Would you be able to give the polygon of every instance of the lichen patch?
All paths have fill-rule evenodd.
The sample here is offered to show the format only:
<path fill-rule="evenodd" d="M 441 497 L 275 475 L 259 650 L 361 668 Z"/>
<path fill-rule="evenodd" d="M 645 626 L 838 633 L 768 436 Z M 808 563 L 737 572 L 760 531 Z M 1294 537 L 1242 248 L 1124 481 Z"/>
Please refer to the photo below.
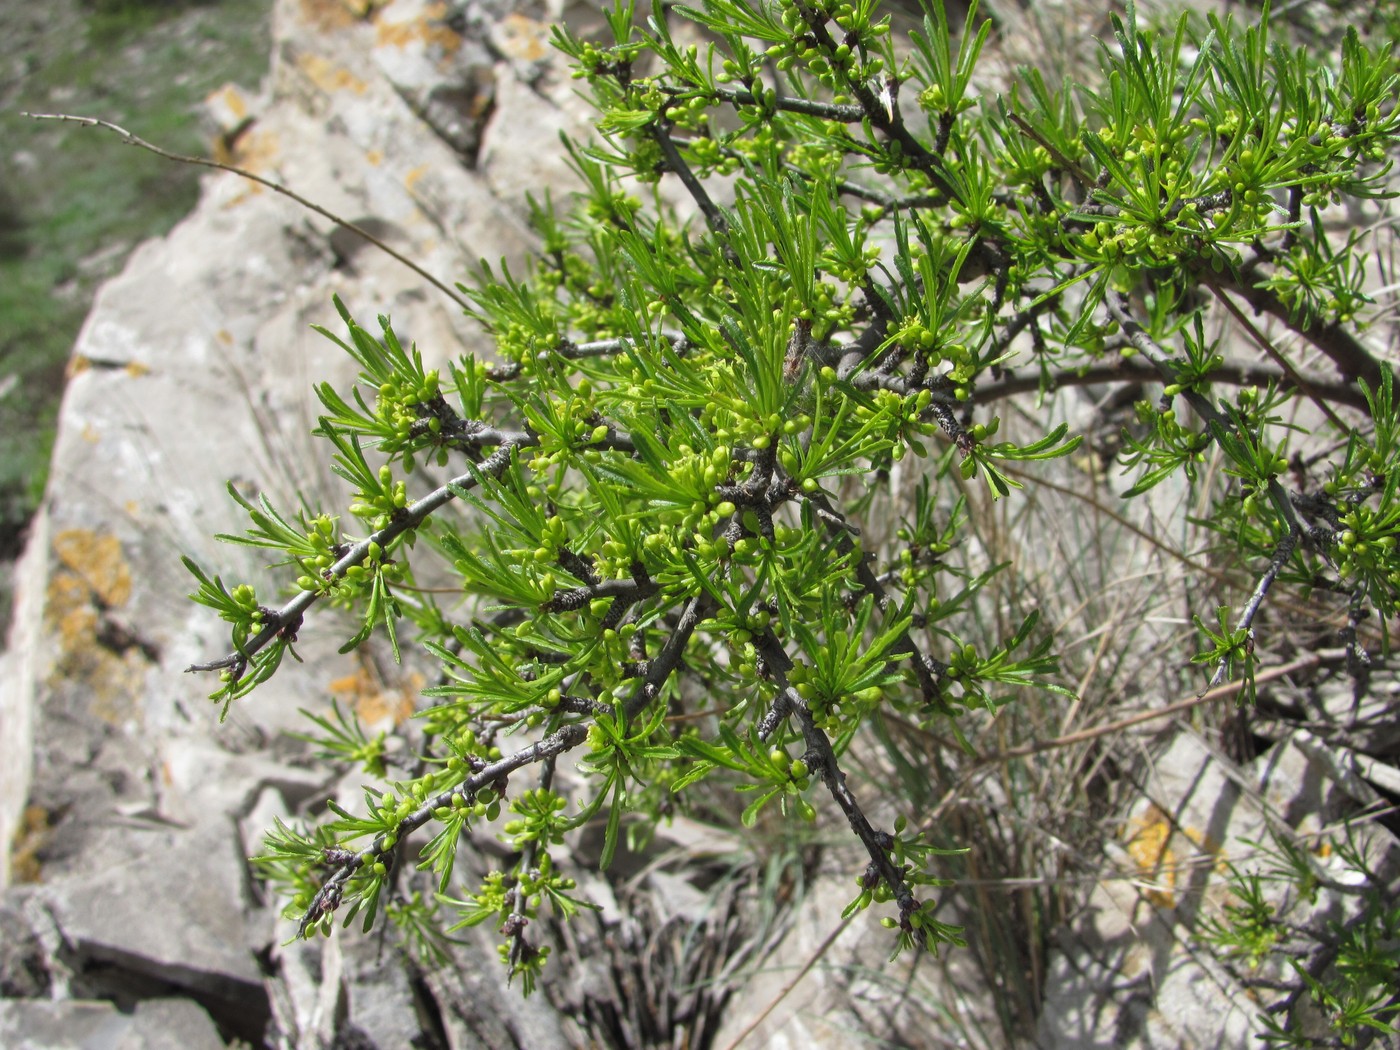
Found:
<path fill-rule="evenodd" d="M 111 534 L 100 534 L 88 529 L 68 529 L 57 534 L 53 541 L 53 550 L 61 564 L 86 583 L 103 607 L 110 609 L 119 608 L 127 604 L 132 593 L 132 575 L 118 539 Z"/>

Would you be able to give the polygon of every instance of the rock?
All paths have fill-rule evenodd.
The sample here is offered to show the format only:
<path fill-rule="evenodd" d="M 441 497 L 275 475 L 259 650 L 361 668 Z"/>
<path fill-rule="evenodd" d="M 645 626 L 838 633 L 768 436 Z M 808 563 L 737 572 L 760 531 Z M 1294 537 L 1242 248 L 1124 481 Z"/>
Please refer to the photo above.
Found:
<path fill-rule="evenodd" d="M 345 684 L 355 664 L 336 653 L 348 631 L 329 609 L 307 618 L 297 652 L 271 684 L 232 707 L 224 725 L 204 697 L 214 684 L 183 669 L 227 651 L 225 626 L 187 601 L 194 584 L 179 562 L 183 553 L 229 580 L 250 580 L 271 600 L 283 581 L 254 550 L 214 543 L 213 534 L 244 529 L 226 482 L 294 512 L 300 500 L 332 507 L 344 504 L 309 433 L 320 407 L 311 384 L 324 378 L 344 387 L 355 365 L 310 325 L 341 327 L 330 302 L 337 293 L 367 325 L 382 313 L 434 363 L 489 347 L 462 317 L 461 305 L 409 267 L 285 196 L 227 173 L 207 177 L 197 210 L 165 238 L 142 245 L 99 294 L 74 350 L 46 504 L 17 573 L 15 618 L 0 680 L 0 835 L 20 845 L 6 860 L 24 880 L 0 900 L 4 942 L 0 1045 L 201 1045 L 211 1022 L 224 1040 L 313 1047 L 362 1038 L 389 1048 L 446 1036 L 418 1019 L 432 993 L 391 944 L 381 973 L 378 938 L 350 949 L 336 941 L 280 947 L 279 901 L 254 886 L 244 858 L 262 847 L 254 821 L 294 813 L 334 792 L 341 772 L 313 762 L 308 745 L 290 735 L 310 728 L 298 709 L 328 711 L 333 696 L 372 720 L 397 724 L 413 709 L 423 680 L 370 647 L 374 681 Z M 530 121 L 550 107 L 526 92 L 537 108 L 511 114 L 490 98 L 495 78 L 515 76 L 478 35 L 470 38 L 440 20 L 443 7 L 406 0 L 353 11 L 333 0 L 278 0 L 274 14 L 275 62 L 261 98 L 223 91 L 207 105 L 225 157 L 351 220 L 451 289 L 479 259 L 522 261 L 530 239 L 516 201 L 523 182 L 500 188 L 468 168 L 485 121 L 495 119 L 494 156 L 537 156 L 539 141 Z M 549 1014 L 539 999 L 518 1014 Z"/>
<path fill-rule="evenodd" d="M 9 905 L 0 905 L 0 999 L 40 999 L 46 997 L 51 987 L 51 979 L 45 960 L 44 946 L 21 912 Z"/>
<path fill-rule="evenodd" d="M 1316 843 L 1309 835 L 1345 811 L 1346 796 L 1332 772 L 1291 741 L 1276 745 L 1242 770 L 1189 733 L 1181 734 L 1153 760 L 1142 790 L 1126 819 L 1121 843 L 1109 851 L 1119 875 L 1101 878 L 1077 921 L 1058 933 L 1059 949 L 1053 952 L 1037 1043 L 1045 1048 L 1120 1047 L 1127 1049 L 1255 1046 L 1265 1029 L 1261 1013 L 1269 999 L 1244 978 L 1247 967 L 1229 965 L 1204 947 L 1205 922 L 1230 898 L 1226 864 L 1254 871 L 1271 863 L 1264 851 L 1274 834 L 1300 836 L 1305 858 Z M 1400 856 L 1394 837 L 1375 825 L 1357 824 L 1353 832 L 1385 886 L 1394 887 Z M 1323 887 L 1313 905 L 1288 916 L 1297 925 L 1355 915 L 1359 899 Z M 1282 982 L 1295 978 L 1283 957 L 1273 953 L 1250 977 Z M 1280 909 L 1295 889 L 1285 877 L 1267 883 L 1270 903 Z M 1337 867 L 1325 877 L 1339 886 L 1354 876 Z"/>
<path fill-rule="evenodd" d="M 227 1045 L 208 1014 L 199 1006 L 187 998 L 149 999 L 137 1004 L 133 1013 L 131 1025 L 121 1042 L 117 1044 L 117 1050 L 223 1050 Z"/>
<path fill-rule="evenodd" d="M 48 514 L 42 507 L 31 521 L 26 549 L 17 563 L 12 577 L 14 603 L 5 652 L 0 653 L 0 753 L 7 757 L 0 765 L 0 842 L 8 847 L 0 850 L 0 889 L 12 882 L 14 858 L 21 853 L 18 835 L 28 801 L 34 744 L 34 725 L 39 676 L 42 672 L 43 606 L 48 570 Z"/>
<path fill-rule="evenodd" d="M 111 826 L 89 829 L 91 849 L 108 862 L 90 872 L 59 879 L 38 889 L 81 967 L 112 965 L 146 978 L 233 1001 L 260 996 L 262 976 L 253 953 L 270 935 L 265 915 L 247 921 L 241 841 L 229 822 L 207 816 L 190 826 L 172 826 L 148 821 L 113 822 Z"/>
<path fill-rule="evenodd" d="M 468 167 L 474 166 L 483 127 L 494 106 L 495 64 L 484 42 L 463 35 L 449 23 L 447 4 L 428 0 L 401 0 L 385 9 L 375 21 L 374 61 L 385 77 L 431 128 L 456 151 Z"/>
<path fill-rule="evenodd" d="M 0 1000 L 0 1044 L 12 1050 L 87 1050 L 120 1046 L 130 1031 L 133 1019 L 121 1013 L 110 1002 L 7 1000 Z"/>
<path fill-rule="evenodd" d="M 132 1012 L 122 1012 L 111 1002 L 74 1000 L 47 1002 L 0 1000 L 0 1042 L 9 1050 L 221 1050 L 227 1045 L 206 1012 L 192 1002 L 181 999 L 155 999 L 140 1003 Z"/>

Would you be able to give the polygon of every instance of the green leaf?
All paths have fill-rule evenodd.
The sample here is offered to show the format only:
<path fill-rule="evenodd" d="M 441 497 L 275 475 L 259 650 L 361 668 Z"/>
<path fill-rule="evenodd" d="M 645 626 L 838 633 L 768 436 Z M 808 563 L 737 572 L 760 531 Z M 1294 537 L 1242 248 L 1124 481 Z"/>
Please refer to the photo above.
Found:
<path fill-rule="evenodd" d="M 760 810 L 782 791 L 780 787 L 772 787 L 765 791 L 746 806 L 741 815 L 741 824 L 746 828 L 751 828 L 755 825 Z"/>

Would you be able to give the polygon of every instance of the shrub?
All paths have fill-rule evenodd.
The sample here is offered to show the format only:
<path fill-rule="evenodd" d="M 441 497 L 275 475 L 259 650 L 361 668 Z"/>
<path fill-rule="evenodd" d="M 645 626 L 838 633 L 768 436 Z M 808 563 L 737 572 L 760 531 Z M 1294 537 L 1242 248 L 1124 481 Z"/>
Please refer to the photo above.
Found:
<path fill-rule="evenodd" d="M 529 928 L 545 908 L 566 919 L 584 905 L 553 854 L 574 828 L 603 825 L 603 866 L 721 776 L 746 794 L 737 822 L 808 821 L 834 803 L 866 855 L 846 914 L 875 907 L 897 950 L 959 942 L 959 930 L 939 918 L 934 838 L 896 798 L 883 825 L 846 782 L 864 737 L 892 717 L 962 739 L 962 726 L 1035 689 L 1063 693 L 1052 636 L 1033 613 L 991 630 L 972 611 L 1000 567 L 965 533 L 968 493 L 1012 499 L 1056 458 L 1093 459 L 1064 420 L 1058 391 L 1089 384 L 1151 387 L 1121 429 L 1128 498 L 1168 483 L 1190 488 L 1228 566 L 1249 574 L 1227 607 L 1199 610 L 1200 664 L 1253 697 L 1256 616 L 1273 588 L 1289 588 L 1316 618 L 1344 609 L 1349 669 L 1365 677 L 1365 616 L 1392 617 L 1400 583 L 1400 427 L 1391 374 L 1362 337 L 1369 300 L 1366 234 L 1329 227 L 1339 205 L 1384 196 L 1399 123 L 1393 41 L 1372 46 L 1348 29 L 1335 64 L 1271 41 L 1267 21 L 1144 28 L 1130 6 L 1100 50 L 1099 85 L 1053 84 L 1031 69 L 994 92 L 980 86 L 991 25 L 972 12 L 956 32 L 936 0 L 905 40 L 873 2 L 700 0 L 643 18 L 630 2 L 607 11 L 607 41 L 555 35 L 599 107 L 595 144 L 565 143 L 583 188 L 567 208 L 530 200 L 541 250 L 523 275 L 483 263 L 466 293 L 497 354 L 430 371 L 383 318 L 372 333 L 337 302 L 345 334 L 327 332 L 362 369 L 354 391 L 317 388 L 334 469 L 355 491 L 345 514 L 242 499 L 251 527 L 231 541 L 274 551 L 296 586 L 280 606 L 191 565 L 200 601 L 232 624 L 233 652 L 196 670 L 219 671 L 223 710 L 273 675 L 317 604 L 351 609 L 361 622 L 345 652 L 382 630 L 397 653 L 404 628 L 441 668 L 420 754 L 391 766 L 388 746 L 338 710 L 315 719 L 320 746 L 380 780 L 358 812 L 340 808 L 314 828 L 278 826 L 257 863 L 286 890 L 301 936 L 385 912 L 428 950 L 458 926 L 490 921 L 502 932 L 502 958 L 529 992 L 550 951 Z M 464 893 L 452 878 L 462 836 L 506 815 L 514 862 Z M 464 614 L 418 586 L 424 553 L 444 558 L 475 606 Z M 414 863 L 432 874 L 438 894 L 386 901 L 393 866 Z M 1231 355 L 1220 319 L 1234 319 L 1259 359 Z M 583 785 L 570 797 L 555 786 L 556 763 L 576 761 Z"/>

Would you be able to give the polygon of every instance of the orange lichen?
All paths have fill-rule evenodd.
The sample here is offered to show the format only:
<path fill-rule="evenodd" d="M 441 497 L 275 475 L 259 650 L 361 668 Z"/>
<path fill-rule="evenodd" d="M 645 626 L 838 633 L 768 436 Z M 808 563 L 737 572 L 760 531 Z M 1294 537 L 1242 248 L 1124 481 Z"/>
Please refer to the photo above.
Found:
<path fill-rule="evenodd" d="M 323 31 L 342 28 L 352 25 L 366 14 L 374 5 L 372 0 L 359 0 L 358 4 L 351 0 L 301 0 L 300 13 L 302 20 L 307 24 Z"/>
<path fill-rule="evenodd" d="M 248 108 L 245 96 L 237 85 L 230 83 L 217 89 L 207 97 L 207 104 L 214 106 L 223 106 L 235 123 L 247 117 L 248 113 Z"/>
<path fill-rule="evenodd" d="M 115 536 L 99 534 L 87 529 L 68 529 L 57 534 L 53 540 L 53 550 L 61 563 L 84 581 L 105 608 L 118 608 L 125 605 L 131 597 L 132 581 L 130 569 L 123 555 L 120 542 Z"/>
<path fill-rule="evenodd" d="M 453 55 L 461 48 L 463 37 L 441 22 L 447 12 L 446 3 L 435 3 L 427 6 L 421 16 L 408 21 L 392 22 L 380 20 L 376 22 L 376 45 L 403 48 L 416 43 L 439 47 L 446 55 Z"/>
<path fill-rule="evenodd" d="M 71 572 L 57 572 L 51 577 L 47 590 L 46 615 L 59 637 L 63 651 L 70 651 L 84 641 L 95 636 L 98 615 L 90 600 L 91 591 L 83 579 Z"/>
<path fill-rule="evenodd" d="M 1214 857 L 1218 868 L 1223 862 L 1220 844 L 1198 829 L 1177 823 L 1156 804 L 1152 804 L 1125 829 L 1126 850 L 1136 864 L 1135 876 L 1149 886 L 1145 892 L 1146 899 L 1156 907 L 1168 908 L 1175 905 L 1179 884 L 1186 879 L 1197 856 Z"/>
<path fill-rule="evenodd" d="M 356 94 L 364 94 L 368 87 L 366 82 L 353 74 L 350 70 L 334 63 L 322 56 L 306 53 L 297 57 L 297 66 L 318 88 L 327 93 L 332 93 L 348 90 Z"/>
<path fill-rule="evenodd" d="M 93 368 L 93 360 L 85 355 L 78 353 L 71 356 L 66 366 L 66 378 L 71 379 Z M 123 371 L 131 377 L 139 377 L 147 374 L 151 371 L 149 367 L 139 362 L 131 361 L 121 366 Z M 104 367 L 113 367 L 112 363 L 104 361 Z"/>
<path fill-rule="evenodd" d="M 223 162 L 256 173 L 261 173 L 272 169 L 281 156 L 280 141 L 274 132 L 263 129 L 255 129 L 238 136 L 228 153 L 228 159 Z M 260 192 L 261 188 L 257 183 L 246 183 L 246 193 Z"/>
<path fill-rule="evenodd" d="M 502 19 L 497 42 L 507 56 L 516 60 L 532 62 L 544 59 L 549 53 L 549 26 L 519 13 L 512 13 Z"/>
<path fill-rule="evenodd" d="M 1176 855 L 1171 846 L 1173 826 L 1166 814 L 1153 803 L 1143 814 L 1136 818 L 1128 828 L 1126 850 L 1136 863 L 1138 876 L 1154 884 L 1146 893 L 1147 900 L 1157 907 L 1168 908 L 1174 906 L 1177 871 Z"/>
<path fill-rule="evenodd" d="M 416 709 L 416 697 L 422 686 L 422 676 L 415 673 L 399 686 L 387 686 L 371 666 L 362 662 L 353 673 L 331 681 L 328 687 L 331 693 L 351 708 L 362 725 L 370 728 L 388 723 L 399 726 L 412 717 Z"/>
<path fill-rule="evenodd" d="M 10 857 L 10 868 L 12 883 L 38 883 L 42 876 L 42 851 L 51 837 L 51 813 L 42 806 L 30 805 L 25 807 L 11 844 Z"/>
<path fill-rule="evenodd" d="M 139 715 L 139 701 L 149 663 L 138 646 L 114 647 L 102 638 L 104 612 L 126 606 L 132 593 L 132 575 L 116 537 L 82 529 L 67 529 L 56 536 L 51 547 L 60 565 L 51 576 L 46 593 L 46 620 L 58 641 L 58 655 L 47 679 L 52 688 L 77 689 L 92 716 L 113 725 L 122 725 Z"/>

